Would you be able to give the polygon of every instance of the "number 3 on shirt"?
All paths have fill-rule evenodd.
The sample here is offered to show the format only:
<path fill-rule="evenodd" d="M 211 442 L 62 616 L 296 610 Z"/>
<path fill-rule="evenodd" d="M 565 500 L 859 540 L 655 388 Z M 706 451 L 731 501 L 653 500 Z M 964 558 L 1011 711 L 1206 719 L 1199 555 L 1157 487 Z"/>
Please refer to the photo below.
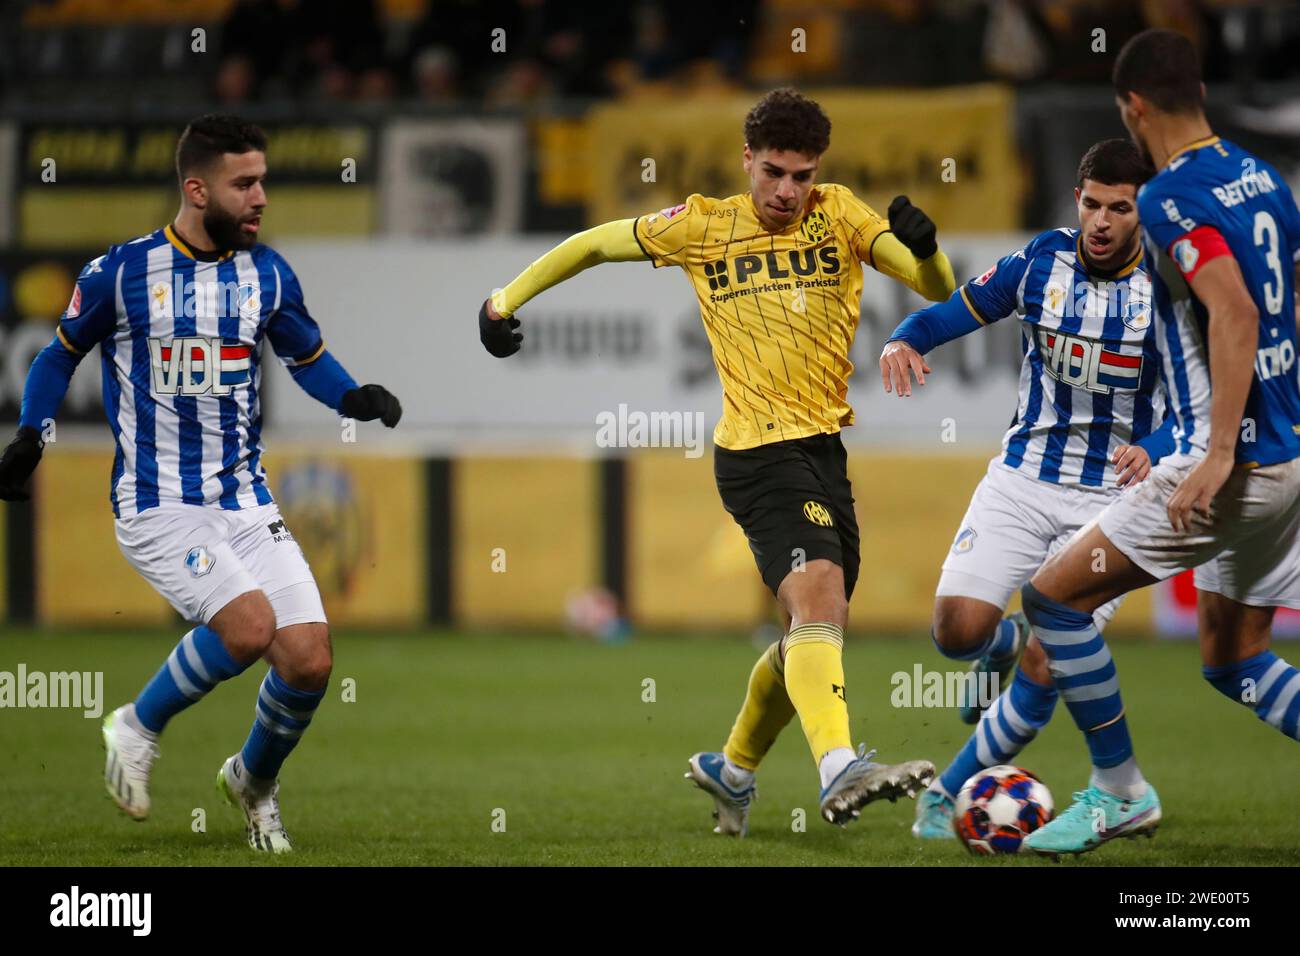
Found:
<path fill-rule="evenodd" d="M 1276 282 L 1264 282 L 1263 287 L 1267 311 L 1274 316 L 1281 313 L 1284 282 L 1278 247 L 1278 233 L 1275 221 L 1268 212 L 1260 211 L 1255 215 L 1253 239 L 1257 246 L 1266 247 L 1265 262 L 1276 278 Z"/>

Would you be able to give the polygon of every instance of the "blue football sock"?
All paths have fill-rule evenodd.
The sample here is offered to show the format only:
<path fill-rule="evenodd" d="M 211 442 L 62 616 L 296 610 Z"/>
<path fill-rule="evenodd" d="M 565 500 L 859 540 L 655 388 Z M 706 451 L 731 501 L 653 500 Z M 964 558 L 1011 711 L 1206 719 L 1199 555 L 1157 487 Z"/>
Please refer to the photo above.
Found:
<path fill-rule="evenodd" d="M 209 627 L 201 625 L 188 632 L 173 650 L 164 664 L 139 694 L 135 702 L 136 718 L 145 729 L 157 735 L 171 718 L 203 697 L 218 683 L 242 673 L 251 664 L 241 664 L 233 659 L 222 643 L 218 634 Z"/>
<path fill-rule="evenodd" d="M 992 662 L 996 664 L 1009 658 L 1016 649 L 1017 629 L 1015 623 L 1007 618 L 1003 618 L 994 633 L 994 638 L 986 652 Z"/>
<path fill-rule="evenodd" d="M 939 777 L 939 786 L 953 799 L 967 780 L 981 769 L 1007 763 L 1027 745 L 1050 719 L 1058 697 L 1056 687 L 1042 687 L 1017 670 L 1011 687 L 1000 695 L 982 716 L 979 723 L 962 749 Z"/>
<path fill-rule="evenodd" d="M 291 687 L 273 669 L 268 672 L 261 685 L 255 711 L 255 721 L 242 751 L 242 764 L 252 776 L 269 780 L 276 778 L 284 761 L 297 744 L 325 693 L 324 689 L 317 691 L 305 691 Z"/>
<path fill-rule="evenodd" d="M 932 640 L 939 652 L 949 659 L 958 660 L 974 660 L 988 655 L 995 661 L 1009 656 L 1015 648 L 1016 626 L 1010 619 L 1004 618 L 983 642 L 971 649 L 963 650 L 949 650 L 940 645 L 932 630 Z"/>
<path fill-rule="evenodd" d="M 1206 680 L 1227 697 L 1252 708 L 1259 718 L 1291 738 L 1300 740 L 1300 671 L 1270 651 L 1266 650 L 1242 661 L 1216 667 L 1204 666 L 1203 671 Z"/>
<path fill-rule="evenodd" d="M 1146 782 L 1133 779 L 1133 748 L 1126 722 L 1115 665 L 1091 613 L 1072 609 L 1043 595 L 1029 583 L 1021 589 L 1024 611 L 1049 660 L 1049 667 L 1058 690 L 1079 729 L 1084 732 L 1097 779 L 1105 787 L 1120 796 L 1129 796 L 1122 790 L 1144 788 Z M 1107 769 L 1124 767 L 1115 781 L 1108 781 Z"/>

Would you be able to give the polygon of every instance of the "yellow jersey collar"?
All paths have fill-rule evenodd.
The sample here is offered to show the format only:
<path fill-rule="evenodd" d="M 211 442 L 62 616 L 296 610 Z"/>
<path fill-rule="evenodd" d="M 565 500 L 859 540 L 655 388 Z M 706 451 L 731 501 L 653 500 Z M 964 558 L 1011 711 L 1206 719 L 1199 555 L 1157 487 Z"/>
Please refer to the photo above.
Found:
<path fill-rule="evenodd" d="M 175 231 L 171 223 L 164 227 L 164 234 L 168 241 L 179 251 L 189 259 L 197 261 L 223 261 L 233 255 L 233 250 L 229 250 L 214 260 L 200 260 L 188 245 Z"/>
<path fill-rule="evenodd" d="M 1076 238 L 1076 257 L 1078 264 L 1087 275 L 1107 280 L 1113 280 L 1123 278 L 1131 275 L 1142 261 L 1144 254 L 1143 244 L 1139 242 L 1137 251 L 1132 258 L 1112 274 L 1104 275 L 1093 271 L 1084 255 L 1082 244 L 1082 230 Z"/>

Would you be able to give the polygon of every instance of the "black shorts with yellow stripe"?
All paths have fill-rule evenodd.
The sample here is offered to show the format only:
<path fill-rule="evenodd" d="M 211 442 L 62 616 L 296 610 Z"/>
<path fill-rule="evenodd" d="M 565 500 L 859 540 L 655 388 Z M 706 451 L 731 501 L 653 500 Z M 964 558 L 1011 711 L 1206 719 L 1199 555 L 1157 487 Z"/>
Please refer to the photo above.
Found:
<path fill-rule="evenodd" d="M 851 487 L 847 474 L 847 454 L 839 433 L 818 435 L 734 451 L 715 446 L 714 475 L 725 508 L 744 531 L 764 581 L 775 595 L 786 575 L 809 560 L 828 559 L 843 569 L 846 598 L 851 596 L 860 570 L 860 542 Z"/>

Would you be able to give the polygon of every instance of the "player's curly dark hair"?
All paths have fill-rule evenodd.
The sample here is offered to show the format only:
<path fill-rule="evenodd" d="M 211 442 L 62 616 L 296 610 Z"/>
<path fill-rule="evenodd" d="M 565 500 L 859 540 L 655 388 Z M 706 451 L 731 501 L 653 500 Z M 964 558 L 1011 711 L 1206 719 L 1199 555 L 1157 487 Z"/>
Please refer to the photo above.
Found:
<path fill-rule="evenodd" d="M 779 88 L 764 95 L 747 114 L 744 125 L 745 142 L 753 152 L 768 148 L 784 151 L 792 151 L 809 156 L 820 156 L 830 147 L 831 122 L 819 105 L 791 88 Z"/>
<path fill-rule="evenodd" d="M 1181 34 L 1165 29 L 1148 29 L 1132 37 L 1123 47 L 1117 57 L 1112 72 L 1112 83 L 1117 96 L 1126 97 L 1130 93 L 1137 93 L 1166 113 L 1193 115 L 1203 111 L 1204 101 L 1199 58 L 1191 41 Z"/>
<path fill-rule="evenodd" d="M 1081 188 L 1085 179 L 1108 185 L 1132 184 L 1136 187 L 1142 185 L 1154 174 L 1154 170 L 1131 140 L 1115 138 L 1101 141 L 1090 147 L 1081 160 L 1078 169 L 1078 184 Z"/>
<path fill-rule="evenodd" d="M 179 180 L 183 184 L 186 177 L 194 171 L 206 168 L 226 153 L 243 153 L 251 151 L 265 151 L 267 143 L 265 134 L 261 128 L 238 117 L 226 114 L 205 114 L 190 122 L 179 139 L 176 150 L 176 167 Z"/>

